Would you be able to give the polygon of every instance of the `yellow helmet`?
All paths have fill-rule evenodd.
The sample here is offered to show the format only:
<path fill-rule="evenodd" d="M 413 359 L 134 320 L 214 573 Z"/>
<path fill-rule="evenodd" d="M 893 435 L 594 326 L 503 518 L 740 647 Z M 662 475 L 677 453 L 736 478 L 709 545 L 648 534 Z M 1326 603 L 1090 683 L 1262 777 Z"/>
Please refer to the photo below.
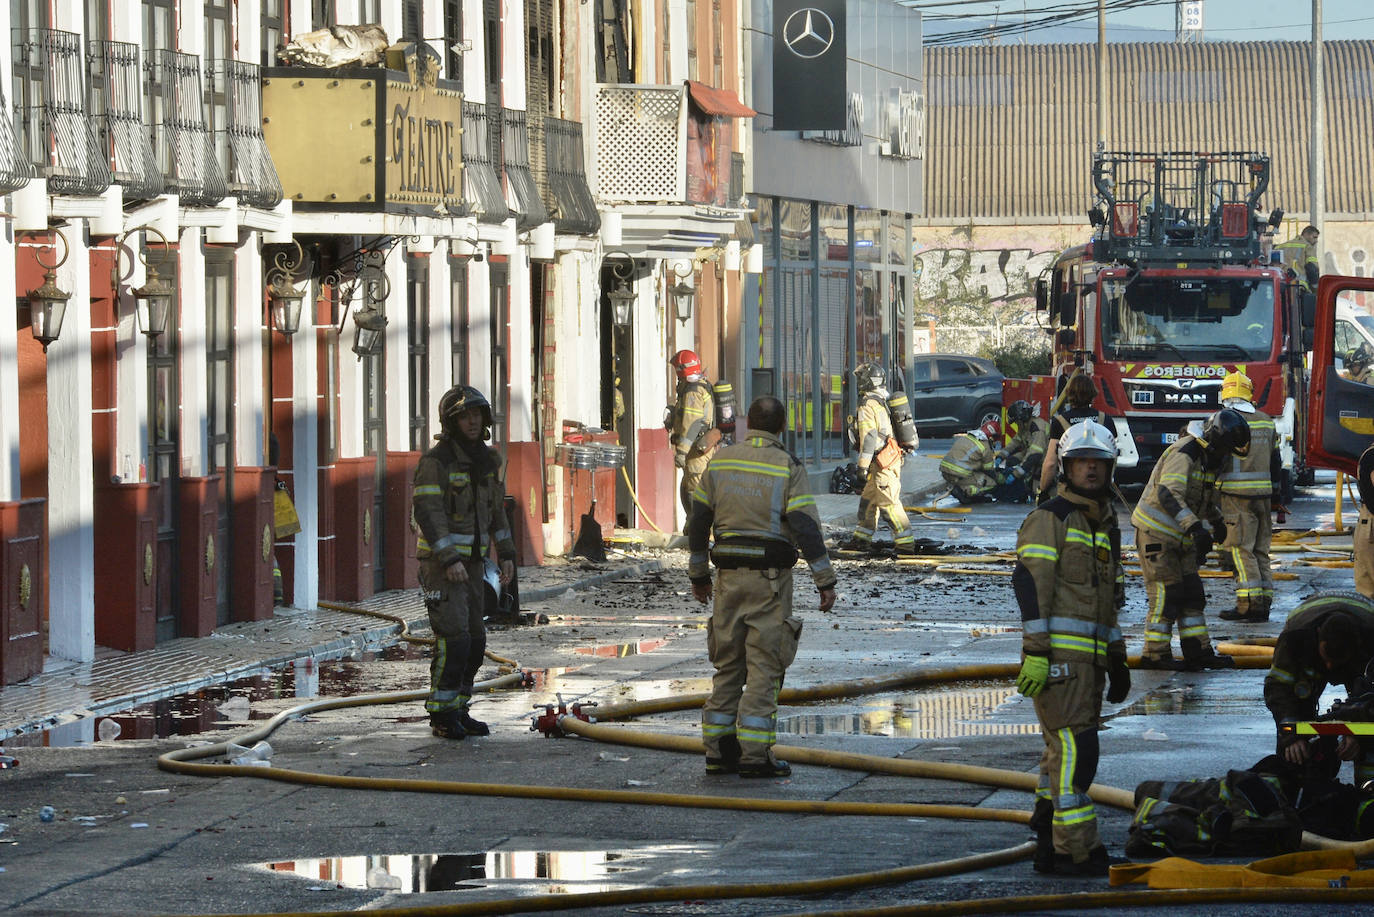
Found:
<path fill-rule="evenodd" d="M 1248 402 L 1252 399 L 1253 387 L 1250 379 L 1243 371 L 1237 370 L 1227 374 L 1223 380 L 1220 393 L 1221 402 L 1231 398 L 1237 398 Z"/>

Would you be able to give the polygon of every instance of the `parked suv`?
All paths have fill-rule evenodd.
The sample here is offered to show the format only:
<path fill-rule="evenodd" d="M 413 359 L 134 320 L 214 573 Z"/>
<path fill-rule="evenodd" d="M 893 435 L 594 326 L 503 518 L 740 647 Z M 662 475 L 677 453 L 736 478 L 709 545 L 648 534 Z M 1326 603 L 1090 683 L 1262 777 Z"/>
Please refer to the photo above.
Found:
<path fill-rule="evenodd" d="M 967 355 L 938 354 L 917 354 L 914 358 L 913 376 L 910 381 L 912 412 L 919 432 L 923 435 L 961 432 L 975 428 L 988 419 L 1000 418 L 1003 376 L 991 360 Z"/>

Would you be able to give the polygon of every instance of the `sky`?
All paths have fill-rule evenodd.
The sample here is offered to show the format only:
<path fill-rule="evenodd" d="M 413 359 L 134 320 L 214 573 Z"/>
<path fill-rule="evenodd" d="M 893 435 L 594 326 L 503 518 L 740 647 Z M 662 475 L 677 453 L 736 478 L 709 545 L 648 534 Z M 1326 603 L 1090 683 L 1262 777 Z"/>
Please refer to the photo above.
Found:
<path fill-rule="evenodd" d="M 1001 24 L 1020 22 L 1043 18 L 1046 10 L 1080 6 L 1090 11 L 1087 18 L 1055 26 L 1053 30 L 1028 31 L 1024 40 L 1035 43 L 1047 41 L 1096 42 L 1096 0 L 999 0 L 995 2 L 963 2 L 959 0 L 901 0 L 923 11 L 926 37 L 954 28 L 967 28 L 981 23 L 937 18 L 953 14 L 977 16 L 987 23 L 996 15 Z M 1306 0 L 1203 0 L 1203 35 L 1206 40 L 1252 41 L 1308 41 L 1312 38 L 1311 23 L 1312 4 Z M 1106 0 L 1108 40 L 1143 40 L 1114 30 L 1116 26 L 1159 30 L 1162 34 L 1144 40 L 1172 40 L 1175 27 L 1175 4 L 1169 0 Z M 1322 0 L 1323 36 L 1325 40 L 1352 39 L 1374 40 L 1374 4 L 1366 0 Z M 1003 36 L 1002 41 L 1020 41 L 1015 34 Z M 1133 9 L 1112 9 L 1124 3 L 1138 6 Z"/>

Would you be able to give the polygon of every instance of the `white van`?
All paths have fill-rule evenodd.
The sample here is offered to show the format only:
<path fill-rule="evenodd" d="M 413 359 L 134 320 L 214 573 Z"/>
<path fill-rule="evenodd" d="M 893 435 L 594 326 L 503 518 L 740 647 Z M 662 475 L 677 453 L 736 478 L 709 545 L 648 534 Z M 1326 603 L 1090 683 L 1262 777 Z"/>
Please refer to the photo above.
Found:
<path fill-rule="evenodd" d="M 1337 368 L 1343 368 L 1345 357 L 1362 343 L 1367 344 L 1370 350 L 1374 352 L 1374 315 L 1362 307 L 1338 300 L 1334 328 L 1334 342 L 1333 353 Z"/>

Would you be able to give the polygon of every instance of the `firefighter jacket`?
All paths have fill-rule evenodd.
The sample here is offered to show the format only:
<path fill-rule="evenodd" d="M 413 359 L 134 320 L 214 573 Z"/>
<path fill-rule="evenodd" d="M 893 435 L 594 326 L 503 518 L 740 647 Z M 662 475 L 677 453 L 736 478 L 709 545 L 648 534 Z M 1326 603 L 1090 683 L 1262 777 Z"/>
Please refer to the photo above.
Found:
<path fill-rule="evenodd" d="M 1315 290 L 1320 276 L 1320 267 L 1315 245 L 1310 245 L 1300 236 L 1276 246 L 1275 250 L 1280 252 L 1286 267 L 1292 270 L 1296 276 L 1296 281 L 1302 289 L 1309 292 Z"/>
<path fill-rule="evenodd" d="M 715 414 L 711 383 L 703 378 L 693 382 L 679 382 L 676 403 L 674 408 L 671 438 L 680 465 L 693 450 L 702 436 L 714 426 Z"/>
<path fill-rule="evenodd" d="M 1125 659 L 1126 647 L 1118 622 L 1117 592 L 1125 577 L 1120 562 L 1120 533 L 1110 499 L 1098 500 L 1067 490 L 1028 514 L 1017 535 L 1017 560 L 1012 580 L 1023 623 L 1023 653 L 1044 656 L 1055 662 L 1086 662 L 1105 668 L 1110 658 Z"/>
<path fill-rule="evenodd" d="M 861 397 L 856 420 L 856 441 L 858 445 L 857 465 L 861 471 L 866 471 L 873 459 L 875 452 L 882 448 L 893 434 L 893 429 L 885 397 L 875 392 L 868 392 Z"/>
<path fill-rule="evenodd" d="M 693 583 L 710 581 L 708 559 L 721 569 L 790 569 L 796 562 L 798 550 L 809 565 L 817 589 L 833 588 L 837 580 L 825 547 L 814 496 L 810 493 L 804 465 L 784 448 L 775 434 L 752 430 L 744 441 L 724 448 L 714 455 L 693 495 L 694 505 L 689 524 L 689 577 Z M 714 548 L 707 551 L 713 535 Z"/>
<path fill-rule="evenodd" d="M 1056 440 L 1061 438 L 1073 424 L 1088 420 L 1094 421 L 1110 430 L 1113 426 L 1105 414 L 1090 407 L 1069 407 L 1065 406 L 1055 413 L 1051 419 L 1048 437 Z"/>
<path fill-rule="evenodd" d="M 1029 473 L 1037 473 L 1044 458 L 1048 443 L 1049 424 L 1035 416 L 1022 424 L 1018 424 L 1016 433 L 1000 451 L 1008 458 L 1009 464 L 1018 465 Z"/>
<path fill-rule="evenodd" d="M 1319 700 L 1329 682 L 1341 683 L 1350 691 L 1354 681 L 1361 676 L 1374 649 L 1374 615 L 1339 595 L 1316 597 L 1305 602 L 1289 616 L 1277 640 L 1270 670 L 1264 680 L 1263 694 L 1265 703 L 1277 722 L 1310 719 L 1317 714 Z M 1360 635 L 1361 649 L 1347 671 L 1331 673 L 1326 672 L 1318 653 L 1318 629 L 1332 613 L 1347 613 L 1355 619 Z"/>
<path fill-rule="evenodd" d="M 495 452 L 482 446 L 491 459 L 484 463 L 477 462 L 454 441 L 443 434 L 436 445 L 419 458 L 414 477 L 413 511 L 418 530 L 417 557 L 423 561 L 431 558 L 445 568 L 457 561 L 483 560 L 493 543 L 501 560 L 516 560 L 516 549 L 504 508 L 504 487 L 499 475 L 499 460 Z"/>
<path fill-rule="evenodd" d="M 1276 496 L 1281 467 L 1274 421 L 1262 411 L 1256 409 L 1243 413 L 1250 430 L 1250 445 L 1246 455 L 1234 457 L 1217 477 L 1217 488 L 1223 493 L 1244 498 L 1269 499 Z"/>
<path fill-rule="evenodd" d="M 1205 470 L 1202 443 L 1192 436 L 1185 434 L 1169 446 L 1154 467 L 1131 518 L 1135 526 L 1176 544 L 1181 544 L 1186 533 L 1204 517 L 1212 521 L 1220 520 L 1220 512 L 1211 498 L 1216 476 Z"/>
<path fill-rule="evenodd" d="M 992 473 L 994 465 L 994 455 L 990 445 L 969 433 L 963 433 L 954 437 L 951 447 L 941 461 L 941 470 L 954 479 L 963 479 L 977 472 Z"/>

